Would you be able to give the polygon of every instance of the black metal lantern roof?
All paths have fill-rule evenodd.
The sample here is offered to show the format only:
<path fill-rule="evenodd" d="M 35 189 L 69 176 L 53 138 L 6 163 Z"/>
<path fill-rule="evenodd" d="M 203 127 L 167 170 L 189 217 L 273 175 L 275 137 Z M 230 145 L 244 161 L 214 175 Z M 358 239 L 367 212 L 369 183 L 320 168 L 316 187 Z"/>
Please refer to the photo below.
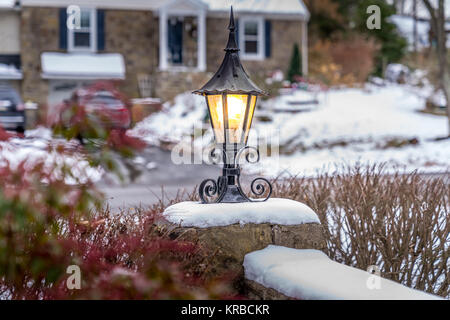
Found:
<path fill-rule="evenodd" d="M 239 49 L 236 42 L 236 30 L 233 11 L 231 7 L 230 22 L 228 27 L 229 31 L 229 37 L 227 45 L 224 50 L 226 53 L 223 61 L 219 69 L 209 82 L 205 84 L 202 88 L 193 92 L 193 93 L 203 95 L 230 93 L 235 94 L 250 94 L 258 96 L 265 95 L 267 94 L 255 85 L 251 80 L 241 64 L 239 56 Z"/>

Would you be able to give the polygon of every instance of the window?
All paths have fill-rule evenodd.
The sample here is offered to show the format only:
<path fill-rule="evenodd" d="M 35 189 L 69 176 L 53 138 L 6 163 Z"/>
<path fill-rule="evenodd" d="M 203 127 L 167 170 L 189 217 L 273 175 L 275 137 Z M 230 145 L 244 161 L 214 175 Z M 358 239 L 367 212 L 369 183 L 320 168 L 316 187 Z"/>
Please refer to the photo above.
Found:
<path fill-rule="evenodd" d="M 168 19 L 168 59 L 171 65 L 183 65 L 183 32 L 184 26 L 183 19 L 179 17 L 172 17 Z"/>
<path fill-rule="evenodd" d="M 68 45 L 69 51 L 87 51 L 92 52 L 97 50 L 97 44 L 96 27 L 97 23 L 96 18 L 96 9 L 81 9 L 80 26 L 74 29 L 68 29 Z"/>
<path fill-rule="evenodd" d="M 263 18 L 257 17 L 244 17 L 239 20 L 239 46 L 241 50 L 241 58 L 249 60 L 260 60 L 264 59 L 264 22 Z"/>

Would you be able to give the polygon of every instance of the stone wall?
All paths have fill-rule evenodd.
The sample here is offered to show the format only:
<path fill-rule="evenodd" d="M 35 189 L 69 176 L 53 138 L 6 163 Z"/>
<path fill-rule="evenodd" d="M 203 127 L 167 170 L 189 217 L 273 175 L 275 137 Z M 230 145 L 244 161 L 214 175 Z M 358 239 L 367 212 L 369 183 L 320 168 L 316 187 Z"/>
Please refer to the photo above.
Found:
<path fill-rule="evenodd" d="M 21 49 L 21 57 L 23 74 L 22 89 L 22 94 L 25 101 L 29 99 L 46 105 L 48 93 L 48 82 L 41 78 L 41 65 L 40 56 L 43 51 L 59 51 L 59 19 L 58 8 L 39 8 L 23 7 L 21 15 L 21 31 L 20 35 Z"/>
<path fill-rule="evenodd" d="M 163 101 L 171 100 L 177 95 L 184 92 L 189 91 L 193 91 L 199 88 L 209 80 L 212 75 L 204 72 L 187 71 L 185 72 L 166 71 L 164 72 L 155 72 L 153 80 L 156 96 L 163 99 Z"/>
<path fill-rule="evenodd" d="M 126 79 L 120 88 L 131 98 L 140 97 L 139 90 L 138 79 L 139 75 L 149 75 L 153 74 L 158 64 L 158 28 L 158 21 L 153 18 L 153 13 L 148 11 L 114 10 L 105 10 L 105 51 L 102 52 L 121 53 L 125 59 L 126 69 Z"/>
<path fill-rule="evenodd" d="M 296 249 L 309 249 L 326 250 L 326 243 L 322 225 L 313 223 L 308 224 L 294 225 L 252 224 L 239 225 L 241 224 L 218 227 L 201 228 L 191 227 L 182 227 L 168 223 L 166 227 L 173 238 L 190 241 L 198 243 L 210 253 L 214 253 L 210 260 L 209 273 L 215 276 L 222 275 L 229 273 L 244 275 L 243 263 L 245 255 L 251 252 L 263 249 L 270 245 L 283 246 Z"/>
<path fill-rule="evenodd" d="M 276 69 L 280 69 L 286 74 L 288 69 L 290 60 L 292 53 L 294 44 L 297 43 L 301 49 L 302 22 L 289 20 L 271 20 L 271 56 L 260 61 L 241 60 L 244 67 L 251 77 L 264 77 L 268 72 Z M 228 37 L 227 27 L 230 20 L 223 18 L 207 18 L 207 67 L 208 71 L 216 71 L 220 65 L 224 56 L 224 50 Z"/>

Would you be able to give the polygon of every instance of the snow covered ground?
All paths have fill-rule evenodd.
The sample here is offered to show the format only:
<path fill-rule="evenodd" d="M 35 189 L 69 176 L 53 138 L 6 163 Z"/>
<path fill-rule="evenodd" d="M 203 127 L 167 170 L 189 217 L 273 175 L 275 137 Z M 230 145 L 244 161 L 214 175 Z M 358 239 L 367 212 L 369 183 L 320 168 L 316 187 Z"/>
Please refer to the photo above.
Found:
<path fill-rule="evenodd" d="M 313 96 L 319 100 L 319 104 L 309 112 L 300 112 L 296 113 L 273 111 L 281 108 L 286 109 L 293 106 L 283 104 L 297 98 L 295 93 L 287 97 L 277 97 L 263 103 L 264 110 L 258 109 L 255 114 L 254 133 L 272 135 L 278 133 L 280 156 L 264 157 L 258 165 L 248 165 L 244 168 L 250 173 L 261 173 L 271 176 L 276 176 L 282 173 L 294 175 L 298 174 L 313 176 L 319 171 L 334 172 L 341 169 L 343 165 L 387 163 L 388 167 L 407 171 L 418 170 L 425 173 L 448 172 L 450 165 L 450 140 L 435 142 L 434 138 L 446 136 L 448 132 L 446 117 L 421 113 L 431 89 L 389 83 L 384 86 L 367 85 L 362 89 L 332 89 L 325 93 Z M 210 132 L 206 134 L 207 140 L 190 142 L 193 134 L 193 126 L 199 126 L 205 118 L 207 111 L 203 98 L 186 93 L 176 97 L 174 105 L 165 105 L 164 111 L 145 119 L 131 133 L 145 138 L 149 143 L 157 145 L 164 141 L 169 140 L 200 148 L 211 142 L 212 136 Z M 257 121 L 261 113 L 270 120 Z M 299 91 L 298 99 L 304 99 L 304 92 Z M 255 143 L 251 133 L 250 144 Z"/>
<path fill-rule="evenodd" d="M 277 176 L 278 174 L 315 176 L 319 171 L 332 173 L 344 169 L 344 165 L 387 163 L 387 169 L 416 170 L 425 173 L 448 173 L 450 168 L 450 140 L 434 141 L 436 137 L 444 137 L 447 133 L 447 117 L 427 114 L 417 111 L 424 108 L 425 100 L 432 90 L 428 87 L 420 88 L 407 85 L 386 84 L 382 86 L 367 84 L 364 89 L 332 89 L 327 92 L 311 93 L 311 97 L 320 101 L 306 112 L 281 112 L 276 110 L 296 108 L 295 101 L 305 101 L 305 92 L 300 91 L 271 99 L 262 103 L 256 112 L 250 144 L 255 145 L 257 132 L 261 138 L 265 135 L 279 143 L 279 156 L 275 153 L 269 157 L 263 157 L 259 164 L 244 165 L 244 169 L 249 173 Z M 189 93 L 178 95 L 173 105 L 166 104 L 164 110 L 147 118 L 129 132 L 140 137 L 153 145 L 173 144 L 179 143 L 189 151 L 204 152 L 204 148 L 211 145 L 213 138 L 211 131 L 206 132 L 203 139 L 199 138 L 192 141 L 192 136 L 202 132 L 202 126 L 209 128 L 209 124 L 204 122 L 207 115 L 206 105 L 203 98 Z M 7 142 L 0 142 L 0 163 L 8 161 L 13 165 L 24 159 L 31 160 L 45 157 L 47 163 L 66 161 L 80 177 L 82 173 L 95 181 L 100 179 L 104 172 L 89 167 L 82 157 L 70 156 L 61 157 L 55 153 L 48 153 L 48 142 L 57 142 L 48 129 L 40 128 L 27 131 L 25 139 L 14 138 Z M 262 150 L 264 145 L 258 144 Z"/>

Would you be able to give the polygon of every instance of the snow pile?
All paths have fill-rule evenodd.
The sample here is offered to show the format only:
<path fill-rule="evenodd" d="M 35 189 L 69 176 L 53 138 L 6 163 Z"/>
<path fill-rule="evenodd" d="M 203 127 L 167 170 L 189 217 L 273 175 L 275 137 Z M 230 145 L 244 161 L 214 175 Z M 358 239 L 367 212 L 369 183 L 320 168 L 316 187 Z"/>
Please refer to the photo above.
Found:
<path fill-rule="evenodd" d="M 130 134 L 141 138 L 150 144 L 159 146 L 162 141 L 169 141 L 177 143 L 185 139 L 190 139 L 193 129 L 195 125 L 202 125 L 207 115 L 207 107 L 204 97 L 187 92 L 176 96 L 174 104 L 166 103 L 163 106 L 163 110 L 150 116 L 139 123 L 131 130 L 128 130 Z"/>
<path fill-rule="evenodd" d="M 445 117 L 421 113 L 425 106 L 426 100 L 433 92 L 434 88 L 428 85 L 421 87 L 404 84 L 387 83 L 383 87 L 367 84 L 365 88 L 343 89 L 332 89 L 325 92 L 312 93 L 299 90 L 291 90 L 283 95 L 260 103 L 260 107 L 256 110 L 249 141 L 249 145 L 256 145 L 256 132 L 261 141 L 275 142 L 269 146 L 277 147 L 278 140 L 275 134 L 279 136 L 280 157 L 266 157 L 262 153 L 262 161 L 257 165 L 244 165 L 244 170 L 250 173 L 277 176 L 281 173 L 315 176 L 319 170 L 331 173 L 341 170 L 343 165 L 386 163 L 390 169 L 411 171 L 417 169 L 421 172 L 446 172 L 450 166 L 450 139 L 437 142 L 433 139 L 448 135 L 447 121 Z M 196 153 L 213 140 L 212 131 L 208 131 L 203 139 L 191 140 L 193 134 L 199 132 L 193 128 L 210 128 L 210 124 L 204 121 L 207 116 L 207 108 L 203 97 L 194 95 L 188 92 L 177 96 L 173 105 L 168 103 L 164 105 L 164 110 L 145 119 L 130 132 L 156 146 L 168 141 L 194 147 Z M 292 106 L 293 102 L 309 100 L 315 96 L 320 104 Z M 296 108 L 309 112 L 285 112 Z M 414 74 L 414 78 L 420 78 L 419 74 Z"/>
<path fill-rule="evenodd" d="M 386 67 L 385 76 L 386 80 L 396 83 L 400 82 L 402 80 L 406 80 L 410 73 L 410 71 L 408 67 L 404 65 L 400 64 L 390 64 Z"/>
<path fill-rule="evenodd" d="M 265 249 L 247 254 L 244 260 L 245 277 L 260 284 L 265 287 L 273 289 L 289 297 L 306 300 L 422 300 L 441 299 L 441 298 L 419 291 L 411 289 L 390 280 L 384 279 L 364 271 L 340 264 L 329 259 L 323 252 L 316 250 L 300 250 L 270 245 Z"/>
<path fill-rule="evenodd" d="M 319 96 L 321 99 L 324 95 L 324 93 L 306 91 L 304 90 L 293 90 L 289 89 L 290 92 L 282 95 L 266 102 L 262 102 L 261 104 L 264 108 L 273 112 L 296 112 L 309 111 L 316 108 L 319 103 Z"/>
<path fill-rule="evenodd" d="M 446 172 L 450 166 L 450 140 L 435 142 L 434 138 L 448 135 L 447 121 L 446 117 L 424 114 L 417 111 L 424 109 L 426 98 L 433 89 L 427 87 L 422 89 L 406 85 L 389 84 L 385 87 L 367 85 L 365 89 L 331 89 L 316 110 L 308 113 L 274 113 L 272 122 L 257 123 L 255 127 L 260 132 L 273 132 L 279 129 L 280 158 L 264 158 L 259 166 L 266 174 L 275 176 L 282 172 L 312 176 L 316 175 L 318 170 L 331 173 L 340 170 L 340 165 L 387 163 L 390 168 L 399 168 L 409 171 L 418 169 L 422 172 Z M 398 141 L 415 141 L 419 143 L 409 143 L 395 147 Z M 254 166 L 255 172 L 261 172 Z"/>
<path fill-rule="evenodd" d="M 314 211 L 304 204 L 292 200 L 272 198 L 265 202 L 232 203 L 204 204 L 196 202 L 181 202 L 166 208 L 163 215 L 169 222 L 186 227 L 194 227 L 205 228 L 217 226 L 226 226 L 236 224 L 259 224 L 268 223 L 282 225 L 295 225 L 311 223 L 321 223 Z"/>
<path fill-rule="evenodd" d="M 69 177 L 66 178 L 66 183 L 70 184 L 83 183 L 89 180 L 95 182 L 101 179 L 104 172 L 99 168 L 92 168 L 86 160 L 80 155 L 75 154 L 71 155 L 64 155 L 54 151 L 49 151 L 49 145 L 58 143 L 58 139 L 53 139 L 50 130 L 39 126 L 37 129 L 25 131 L 25 138 L 12 138 L 7 141 L 0 141 L 0 166 L 9 166 L 14 169 L 24 160 L 28 164 L 32 164 L 45 159 L 45 166 L 51 171 L 55 166 L 60 167 L 64 165 L 71 168 L 71 171 L 74 177 L 77 177 L 78 181 Z M 58 172 L 53 172 L 53 174 L 58 175 Z M 66 143 L 64 139 L 60 143 Z"/>

